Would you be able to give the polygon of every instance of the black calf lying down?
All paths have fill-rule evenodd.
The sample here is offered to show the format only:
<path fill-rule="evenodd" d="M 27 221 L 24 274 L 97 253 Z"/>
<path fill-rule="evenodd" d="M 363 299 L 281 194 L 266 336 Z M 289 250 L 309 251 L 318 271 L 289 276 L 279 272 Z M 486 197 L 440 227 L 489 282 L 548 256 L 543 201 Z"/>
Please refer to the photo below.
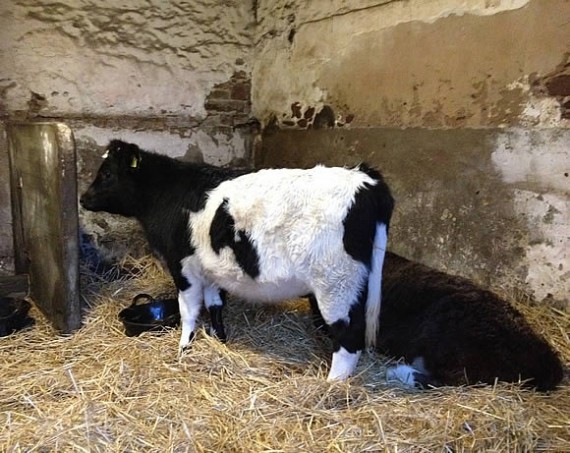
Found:
<path fill-rule="evenodd" d="M 408 363 L 389 368 L 387 376 L 389 380 L 398 380 L 410 386 L 431 386 L 485 383 L 491 384 L 496 380 L 510 382 L 525 381 L 525 385 L 544 391 L 552 389 L 563 379 L 563 366 L 558 356 L 541 336 L 534 332 L 521 314 L 507 302 L 491 292 L 483 289 L 466 279 L 442 273 L 387 251 L 385 256 L 382 285 L 382 304 L 377 345 L 384 354 L 403 359 Z"/>

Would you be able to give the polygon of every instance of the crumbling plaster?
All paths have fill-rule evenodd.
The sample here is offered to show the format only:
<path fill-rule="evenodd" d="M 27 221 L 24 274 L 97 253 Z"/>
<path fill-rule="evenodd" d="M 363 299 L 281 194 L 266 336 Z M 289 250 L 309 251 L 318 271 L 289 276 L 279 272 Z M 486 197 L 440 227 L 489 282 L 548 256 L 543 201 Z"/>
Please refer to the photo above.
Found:
<path fill-rule="evenodd" d="M 200 158 L 220 165 L 248 157 L 247 139 L 242 132 L 231 130 L 235 124 L 217 111 L 207 109 L 208 96 L 215 87 L 228 81 L 237 73 L 249 74 L 251 61 L 252 15 L 252 2 L 229 1 L 221 3 L 213 0 L 164 2 L 155 0 L 131 0 L 120 2 L 81 0 L 66 0 L 59 2 L 17 0 L 0 4 L 0 109 L 0 114 L 6 118 L 51 119 L 73 122 L 74 131 L 80 140 L 95 130 L 97 143 L 118 136 L 137 138 L 142 145 L 156 130 L 156 137 L 149 142 L 178 150 L 173 152 L 184 154 L 184 147 L 202 145 L 203 154 Z M 245 121 L 249 115 L 249 94 L 246 99 L 227 100 L 225 113 L 231 113 Z"/>
<path fill-rule="evenodd" d="M 250 161 L 251 132 L 246 124 L 250 114 L 250 82 L 253 27 L 253 1 L 180 0 L 165 2 L 158 0 L 97 1 L 93 0 L 15 0 L 0 3 L 0 120 L 62 121 L 71 126 L 77 143 L 80 190 L 84 187 L 101 161 L 102 149 L 111 137 L 131 140 L 146 148 L 188 160 L 203 161 L 220 165 L 244 165 Z M 1 181 L 0 196 L 3 202 L 8 190 L 8 167 L 0 168 Z M 98 231 L 96 221 L 88 214 L 81 212 L 82 223 L 89 231 Z M 12 251 L 6 236 L 0 236 L 0 259 Z M 11 225 L 10 208 L 0 210 L 0 224 Z M 0 140 L 0 154 L 7 156 L 5 142 Z"/>
<path fill-rule="evenodd" d="M 405 255 L 449 271 L 469 276 L 485 284 L 504 289 L 523 289 L 538 299 L 570 305 L 570 39 L 570 0 L 478 1 L 425 0 L 344 2 L 340 0 L 304 3 L 296 0 L 260 1 L 258 13 L 252 81 L 253 112 L 267 128 L 256 155 L 258 165 L 308 166 L 321 161 L 340 165 L 366 160 L 383 168 L 395 188 L 398 206 L 393 226 L 391 247 Z"/>
<path fill-rule="evenodd" d="M 42 116 L 185 115 L 201 118 L 206 116 L 204 105 L 207 94 L 214 85 L 227 80 L 236 70 L 249 68 L 251 41 L 251 2 L 205 0 L 189 2 L 183 1 L 165 2 L 158 0 L 93 1 L 89 0 L 37 1 L 18 0 L 11 2 L 2 2 L 0 7 L 1 55 L 3 63 L 0 69 L 3 108 L 12 112 L 28 111 L 35 92 L 38 111 Z"/>
<path fill-rule="evenodd" d="M 551 102 L 548 110 L 539 105 L 543 96 L 533 92 L 531 83 L 537 75 L 545 74 L 557 67 L 569 52 L 570 30 L 566 22 L 570 14 L 570 4 L 567 0 L 485 1 L 470 2 L 410 0 L 368 3 L 349 12 L 341 1 L 342 12 L 316 16 L 312 9 L 290 2 L 281 2 L 280 14 L 269 14 L 272 2 L 266 2 L 268 17 L 260 18 L 253 71 L 254 89 L 252 93 L 254 115 L 265 123 L 287 118 L 294 103 L 319 109 L 327 103 L 340 117 L 353 116 L 352 126 L 417 127 L 443 128 L 466 127 L 501 127 L 521 125 L 558 125 L 561 117 L 559 102 Z"/>

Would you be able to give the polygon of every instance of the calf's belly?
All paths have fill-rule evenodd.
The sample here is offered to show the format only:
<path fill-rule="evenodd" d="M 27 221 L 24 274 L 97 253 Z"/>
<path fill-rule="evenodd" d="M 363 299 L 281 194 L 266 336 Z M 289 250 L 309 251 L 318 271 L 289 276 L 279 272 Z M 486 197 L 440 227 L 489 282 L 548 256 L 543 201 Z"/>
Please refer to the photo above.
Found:
<path fill-rule="evenodd" d="M 308 295 L 312 291 L 305 282 L 295 279 L 280 280 L 275 282 L 260 282 L 249 279 L 238 280 L 237 279 L 219 278 L 214 278 L 214 282 L 220 287 L 234 295 L 249 301 L 262 302 L 276 302 Z"/>

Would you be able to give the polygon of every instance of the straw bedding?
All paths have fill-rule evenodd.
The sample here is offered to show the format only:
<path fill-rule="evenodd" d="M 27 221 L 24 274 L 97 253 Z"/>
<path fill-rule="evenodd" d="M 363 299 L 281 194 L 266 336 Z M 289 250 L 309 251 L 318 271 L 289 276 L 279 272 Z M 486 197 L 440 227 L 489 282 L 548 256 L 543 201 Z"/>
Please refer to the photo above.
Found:
<path fill-rule="evenodd" d="M 133 263 L 139 270 L 137 276 L 110 282 L 84 270 L 82 278 L 83 295 L 88 305 L 84 327 L 71 336 L 58 336 L 36 309 L 31 314 L 38 321 L 34 328 L 0 339 L 0 451 L 143 451 L 148 452 L 231 451 L 313 452 L 322 451 L 444 451 L 570 451 L 570 387 L 567 375 L 560 389 L 548 395 L 526 390 L 515 384 L 498 384 L 494 386 L 446 388 L 427 391 L 407 390 L 385 380 L 386 358 L 370 351 L 362 356 L 357 375 L 347 383 L 326 383 L 331 344 L 314 331 L 305 300 L 261 308 L 231 300 L 226 313 L 229 341 L 225 346 L 200 331 L 191 349 L 179 358 L 177 352 L 179 330 L 127 338 L 116 315 L 137 293 L 148 292 L 154 295 L 174 295 L 169 278 L 152 258 L 147 258 Z M 551 307 L 540 307 L 518 302 L 517 306 L 562 355 L 567 367 L 570 360 L 570 315 Z"/>

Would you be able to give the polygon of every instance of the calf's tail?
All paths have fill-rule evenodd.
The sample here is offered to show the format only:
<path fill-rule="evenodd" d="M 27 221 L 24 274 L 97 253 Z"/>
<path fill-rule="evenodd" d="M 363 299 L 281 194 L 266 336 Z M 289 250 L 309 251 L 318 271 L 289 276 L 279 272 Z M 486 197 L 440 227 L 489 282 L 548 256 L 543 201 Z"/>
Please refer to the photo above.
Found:
<path fill-rule="evenodd" d="M 373 245 L 370 272 L 368 278 L 368 286 L 366 306 L 366 326 L 365 337 L 367 346 L 372 347 L 376 345 L 381 306 L 381 301 L 382 271 L 387 244 L 388 234 L 387 229 L 387 225 L 383 223 L 377 223 Z"/>

